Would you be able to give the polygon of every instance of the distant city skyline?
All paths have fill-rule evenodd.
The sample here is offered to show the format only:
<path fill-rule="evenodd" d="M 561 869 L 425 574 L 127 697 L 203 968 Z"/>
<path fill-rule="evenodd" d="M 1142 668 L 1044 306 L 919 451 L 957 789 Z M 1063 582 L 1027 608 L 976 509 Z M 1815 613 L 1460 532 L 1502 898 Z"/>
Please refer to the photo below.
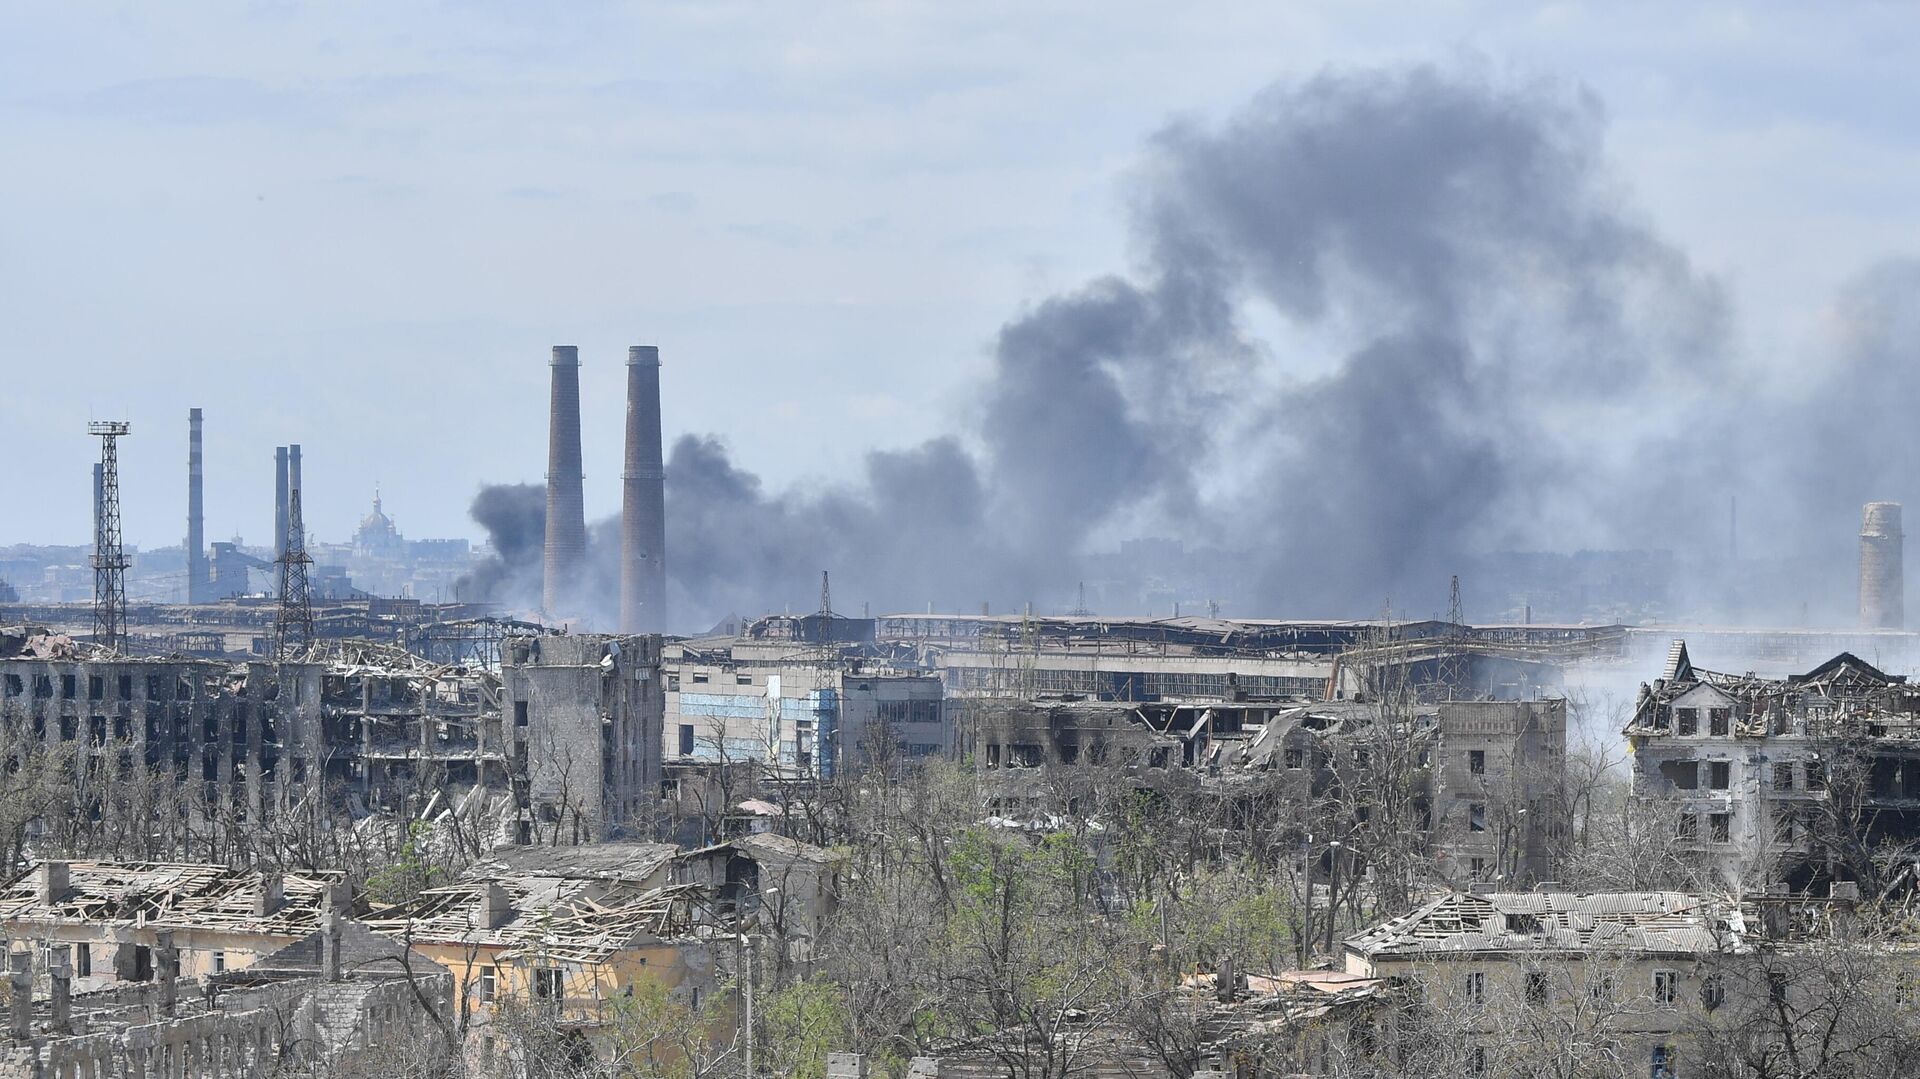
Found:
<path fill-rule="evenodd" d="M 130 419 L 122 466 L 126 538 L 144 549 L 175 545 L 185 533 L 186 409 L 206 408 L 207 538 L 269 539 L 274 445 L 304 444 L 308 529 L 327 539 L 348 536 L 379 486 L 407 536 L 484 538 L 465 511 L 482 482 L 541 481 L 548 346 L 581 346 L 589 518 L 618 510 L 624 349 L 642 342 L 662 347 L 666 437 L 714 432 L 775 488 L 848 475 L 864 453 L 967 428 L 995 332 L 1025 304 L 1126 263 L 1129 188 L 1146 140 L 1174 116 L 1215 120 L 1270 82 L 1353 65 L 1428 59 L 1583 86 L 1605 107 L 1610 172 L 1657 229 L 1727 287 L 1760 379 L 1777 379 L 1824 320 L 1839 284 L 1914 234 L 1910 197 L 1920 173 L 1904 65 L 1919 32 L 1899 5 L 1852 4 L 1848 18 L 1788 5 L 1308 5 L 1207 12 L 1140 4 L 1066 6 L 865 4 L 810 11 L 724 4 L 574 6 L 558 21 L 502 5 L 120 8 L 82 3 L 13 12 L 0 50 L 0 105 L 12 151 L 0 185 L 11 219 L 0 237 L 5 419 L 14 461 L 0 480 L 8 542 L 86 543 L 90 417 Z"/>

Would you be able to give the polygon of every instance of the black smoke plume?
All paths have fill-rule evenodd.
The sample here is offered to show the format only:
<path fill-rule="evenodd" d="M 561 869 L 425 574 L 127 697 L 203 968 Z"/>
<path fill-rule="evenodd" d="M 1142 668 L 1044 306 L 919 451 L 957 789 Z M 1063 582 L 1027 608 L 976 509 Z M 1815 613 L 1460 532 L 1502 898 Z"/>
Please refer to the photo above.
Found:
<path fill-rule="evenodd" d="M 1151 139 L 1134 191 L 1134 267 L 1037 303 L 1001 328 L 975 424 L 907 451 L 870 453 L 862 474 L 826 491 L 770 491 L 713 437 L 681 438 L 668 459 L 669 569 L 679 628 L 700 629 L 725 614 L 814 607 L 819 569 L 832 569 L 842 608 L 1066 607 L 1093 551 L 1130 537 L 1166 536 L 1234 554 L 1218 597 L 1234 615 L 1367 615 L 1388 602 L 1426 614 L 1442 606 L 1448 575 L 1490 551 L 1628 547 L 1700 552 L 1724 548 L 1725 495 L 1747 487 L 1757 534 L 1776 538 L 1774 555 L 1845 567 L 1859 502 L 1905 494 L 1920 436 L 1907 417 L 1920 271 L 1911 263 L 1870 273 L 1840 304 L 1841 348 L 1789 401 L 1765 394 L 1735 358 L 1723 292 L 1633 211 L 1603 164 L 1603 112 L 1588 94 L 1551 81 L 1509 83 L 1474 71 L 1419 67 L 1329 74 L 1268 89 L 1222 123 L 1176 122 Z M 473 580 L 473 593 L 518 602 L 538 593 L 538 488 L 488 488 L 474 506 L 500 557 Z M 595 572 L 610 577 L 617 546 L 605 528 L 595 530 Z M 1864 390 L 1901 382 L 1857 412 Z"/>

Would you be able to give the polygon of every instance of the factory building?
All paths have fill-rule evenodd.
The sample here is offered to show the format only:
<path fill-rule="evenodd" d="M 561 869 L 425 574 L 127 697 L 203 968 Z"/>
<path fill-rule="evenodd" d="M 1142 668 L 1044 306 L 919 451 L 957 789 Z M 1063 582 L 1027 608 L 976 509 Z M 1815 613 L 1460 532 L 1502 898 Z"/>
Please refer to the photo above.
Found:
<path fill-rule="evenodd" d="M 788 774 L 827 777 L 887 760 L 949 756 L 955 744 L 941 679 L 928 672 L 894 667 L 856 639 L 871 636 L 870 620 L 834 619 L 829 633 L 837 639 L 821 644 L 817 615 L 801 619 L 765 619 L 752 626 L 757 636 L 690 639 L 666 645 L 667 709 L 667 759 L 684 763 L 759 761 Z"/>
<path fill-rule="evenodd" d="M 876 642 L 923 668 L 938 671 L 952 696 L 1028 697 L 1063 694 L 1118 701 L 1231 698 L 1239 692 L 1264 697 L 1349 698 L 1384 680 L 1414 689 L 1423 699 L 1529 699 L 1558 687 L 1560 666 L 1573 660 L 1618 652 L 1624 627 L 1516 626 L 1469 627 L 1441 621 L 1307 620 L 920 615 L 884 615 L 876 624 Z"/>
<path fill-rule="evenodd" d="M 760 761 L 791 772 L 830 778 L 845 768 L 869 765 L 876 757 L 903 758 L 945 757 L 951 748 L 951 729 L 944 717 L 943 695 L 938 678 L 914 674 L 845 672 L 806 666 L 745 666 L 722 659 L 717 662 L 682 663 L 678 682 L 669 681 L 668 756 L 682 762 Z"/>

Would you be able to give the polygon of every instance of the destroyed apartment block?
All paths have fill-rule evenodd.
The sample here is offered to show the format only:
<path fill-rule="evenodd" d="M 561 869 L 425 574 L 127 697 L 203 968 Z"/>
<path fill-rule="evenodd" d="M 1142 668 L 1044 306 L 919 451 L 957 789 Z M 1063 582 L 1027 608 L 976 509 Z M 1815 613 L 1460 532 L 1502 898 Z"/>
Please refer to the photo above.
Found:
<path fill-rule="evenodd" d="M 130 658 L 95 653 L 91 658 L 29 642 L 0 660 L 0 725 L 14 740 L 72 751 L 91 776 L 169 775 L 207 807 L 229 807 L 232 826 L 288 812 L 317 792 L 353 814 L 434 815 L 459 810 L 490 842 L 590 842 L 644 822 L 658 786 L 663 706 L 659 637 L 554 636 L 508 638 L 500 668 L 432 663 L 390 646 L 340 645 L 332 654 L 286 663 Z"/>
<path fill-rule="evenodd" d="M 1699 1061 L 1709 1014 L 1822 1015 L 1833 973 L 1815 964 L 1792 962 L 1792 955 L 1856 931 L 1858 891 L 1841 886 L 1828 898 L 1749 893 L 1746 897 L 1665 891 L 1605 893 L 1499 892 L 1480 886 L 1440 896 L 1415 911 L 1349 936 L 1344 943 L 1344 971 L 1403 989 L 1430 1012 L 1453 1016 L 1445 1036 L 1468 1041 L 1466 1058 L 1485 1062 L 1486 1074 L 1527 1074 L 1524 1057 L 1503 1059 L 1504 1055 L 1559 1051 L 1517 1031 L 1582 1029 L 1599 1038 L 1591 1064 L 1612 1075 L 1622 1061 L 1651 1075 L 1672 1075 L 1676 1059 Z M 1391 1060 L 1436 1032 L 1421 1027 L 1418 1008 L 1397 1008 L 1374 1015 L 1378 1025 L 1359 1041 Z M 1911 955 L 1904 944 L 1888 954 L 1907 964 Z"/>
<path fill-rule="evenodd" d="M 694 1010 L 711 1005 L 739 943 L 729 923 L 717 917 L 709 889 L 672 881 L 678 849 L 662 844 L 610 843 L 560 850 L 532 847 L 502 850 L 495 859 L 477 864 L 457 883 L 425 890 L 416 898 L 369 913 L 365 924 L 452 972 L 457 1000 L 481 1037 L 506 1002 L 549 1010 L 553 1021 L 593 1042 L 595 1030 L 620 1013 L 622 1000 L 642 988 L 656 988 Z"/>
<path fill-rule="evenodd" d="M 1140 789 L 1202 788 L 1224 796 L 1263 797 L 1276 793 L 1299 806 L 1304 818 L 1341 805 L 1351 826 L 1367 812 L 1370 785 L 1385 781 L 1390 755 L 1409 757 L 1403 778 L 1435 866 L 1446 879 L 1526 881 L 1549 876 L 1566 829 L 1558 810 L 1565 769 L 1566 707 L 1565 700 L 1448 702 L 1416 706 L 1402 715 L 1376 704 L 1355 702 L 1239 701 L 1127 703 L 1095 701 L 969 700 L 969 752 L 991 806 L 1002 816 L 1016 816 L 1045 805 L 1063 771 L 1069 774 L 1112 770 Z"/>
<path fill-rule="evenodd" d="M 428 1055 L 452 1000 L 452 982 L 446 970 L 330 910 L 309 931 L 282 944 L 277 931 L 259 936 L 256 957 L 242 968 L 182 975 L 183 952 L 174 942 L 176 929 L 157 929 L 148 976 L 92 989 L 73 962 L 76 952 L 26 937 L 31 949 L 8 952 L 7 1039 L 0 1047 L 0 1079 L 80 1076 L 143 1079 L 149 1076 L 253 1076 L 290 1073 L 343 1074 L 372 1063 L 388 1065 L 412 1052 Z M 143 867 L 149 870 L 208 869 L 212 867 Z M 146 903 L 165 893 L 142 890 Z M 136 874 L 142 867 L 117 867 Z"/>
<path fill-rule="evenodd" d="M 200 977 L 241 969 L 317 930 L 328 912 L 347 913 L 348 890 L 341 873 L 281 874 L 203 864 L 42 860 L 0 889 L 0 928 L 10 940 L 34 942 L 43 963 L 56 956 L 66 963 L 73 992 L 88 992 L 153 981 L 166 953 L 174 975 Z"/>
<path fill-rule="evenodd" d="M 1804 890 L 1825 879 L 1858 880 L 1875 872 L 1851 853 L 1920 839 L 1920 691 L 1847 652 L 1805 673 L 1779 680 L 1696 669 L 1684 641 L 1674 641 L 1661 676 L 1640 688 L 1632 718 L 1623 732 L 1632 746 L 1635 794 L 1670 818 L 1676 849 L 1713 867 L 1726 879 Z"/>

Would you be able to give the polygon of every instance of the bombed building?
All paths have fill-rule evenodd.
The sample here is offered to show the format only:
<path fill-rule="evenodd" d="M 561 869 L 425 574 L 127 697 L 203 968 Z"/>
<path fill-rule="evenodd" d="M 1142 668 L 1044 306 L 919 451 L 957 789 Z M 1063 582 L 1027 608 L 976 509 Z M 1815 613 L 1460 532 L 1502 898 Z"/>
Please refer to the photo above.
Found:
<path fill-rule="evenodd" d="M 1412 688 L 1425 699 L 1528 699 L 1558 686 L 1560 666 L 1580 659 L 1618 653 L 1626 633 L 1621 626 L 1468 626 L 1447 621 L 1303 620 L 927 615 L 885 615 L 876 622 L 876 641 L 911 657 L 914 664 L 939 673 L 951 694 L 1024 697 L 1069 694 L 1101 700 L 1146 701 L 1186 698 L 1228 699 L 1240 691 L 1258 696 L 1339 699 L 1356 695 L 1381 679 Z"/>
<path fill-rule="evenodd" d="M 73 756 L 82 791 L 138 775 L 171 775 L 203 807 L 221 806 L 236 825 L 291 811 L 316 791 L 353 814 L 458 812 L 509 841 L 581 842 L 618 833 L 642 816 L 658 783 L 662 706 L 659 638 L 542 636 L 513 642 L 498 668 L 434 663 L 395 648 L 364 645 L 284 663 L 122 657 L 49 634 L 17 631 L 0 639 L 0 726 L 16 744 Z"/>
<path fill-rule="evenodd" d="M 1847 652 L 1803 674 L 1777 679 L 1713 672 L 1694 667 L 1685 641 L 1675 641 L 1661 676 L 1642 686 L 1625 733 L 1633 751 L 1635 793 L 1668 816 L 1677 848 L 1714 868 L 1729 881 L 1803 886 L 1815 879 L 1877 877 L 1882 871 L 1862 852 L 1887 842 L 1920 839 L 1920 690 Z"/>
<path fill-rule="evenodd" d="M 1061 788 L 1060 772 L 1103 773 L 1145 791 L 1199 788 L 1226 798 L 1275 796 L 1296 806 L 1303 827 L 1365 823 L 1381 783 L 1405 784 L 1412 818 L 1441 877 L 1455 881 L 1529 881 L 1549 877 L 1567 826 L 1560 808 L 1565 766 L 1566 701 L 1442 702 L 1402 711 L 1371 703 L 1256 700 L 1140 703 L 980 699 L 967 702 L 968 725 L 963 738 L 989 798 L 1001 812 L 1018 814 Z"/>
<path fill-rule="evenodd" d="M 845 770 L 863 768 L 880 759 L 946 757 L 955 749 L 953 727 L 939 676 L 903 662 L 875 642 L 872 619 L 809 616 L 760 618 L 738 635 L 686 639 L 666 645 L 667 758 L 681 763 L 759 762 L 785 774 L 831 777 Z"/>

